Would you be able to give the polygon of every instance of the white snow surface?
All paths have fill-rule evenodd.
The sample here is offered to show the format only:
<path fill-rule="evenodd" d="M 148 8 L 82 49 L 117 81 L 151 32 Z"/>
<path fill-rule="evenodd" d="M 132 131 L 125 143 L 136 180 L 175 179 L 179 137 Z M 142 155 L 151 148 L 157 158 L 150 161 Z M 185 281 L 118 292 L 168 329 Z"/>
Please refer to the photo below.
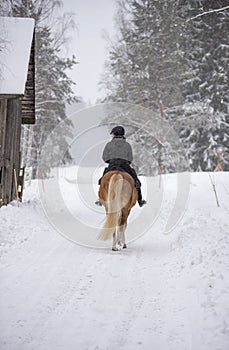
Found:
<path fill-rule="evenodd" d="M 220 172 L 212 174 L 219 199 L 219 208 L 217 206 L 211 182 L 207 173 L 192 173 L 190 195 L 187 209 L 182 219 L 170 234 L 163 234 L 164 220 L 171 208 L 175 185 L 175 175 L 162 176 L 166 186 L 166 195 L 158 220 L 145 235 L 128 245 L 127 249 L 114 252 L 110 248 L 94 249 L 79 246 L 59 235 L 49 223 L 41 207 L 37 187 L 37 182 L 27 183 L 23 202 L 18 209 L 16 201 L 0 209 L 1 245 L 0 289 L 1 293 L 0 304 L 1 317 L 0 324 L 0 350 L 115 350 L 119 349 L 128 350 L 229 350 L 229 344 L 229 190 L 229 174 Z"/>
<path fill-rule="evenodd" d="M 0 94 L 16 94 L 23 95 L 27 78 L 28 68 L 32 41 L 35 22 L 34 19 L 28 18 L 0 17 L 0 28 L 1 44 L 2 46 L 0 52 Z"/>

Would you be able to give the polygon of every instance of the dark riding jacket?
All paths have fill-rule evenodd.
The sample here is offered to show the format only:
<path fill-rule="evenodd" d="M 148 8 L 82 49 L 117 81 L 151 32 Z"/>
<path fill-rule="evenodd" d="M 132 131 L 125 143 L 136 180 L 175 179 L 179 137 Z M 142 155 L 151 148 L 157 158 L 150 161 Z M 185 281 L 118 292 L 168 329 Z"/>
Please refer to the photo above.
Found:
<path fill-rule="evenodd" d="M 129 162 L 130 164 L 133 160 L 133 156 L 132 149 L 130 145 L 126 140 L 124 137 L 119 137 L 115 136 L 111 141 L 107 143 L 104 149 L 102 157 L 105 162 L 108 163 L 112 160 L 117 159 L 121 159 Z"/>
<path fill-rule="evenodd" d="M 105 162 L 110 164 L 109 165 L 108 167 L 104 169 L 104 171 L 103 175 L 104 175 L 108 172 L 114 170 L 124 171 L 130 174 L 133 178 L 134 179 L 136 188 L 140 191 L 141 183 L 137 176 L 136 172 L 135 171 L 130 165 L 130 164 L 133 160 L 133 155 L 131 145 L 126 141 L 125 137 L 121 136 L 115 136 L 111 141 L 107 143 L 104 149 L 102 157 Z M 99 183 L 100 184 L 101 183 L 101 179 L 100 178 Z M 141 199 L 141 194 L 139 196 Z"/>

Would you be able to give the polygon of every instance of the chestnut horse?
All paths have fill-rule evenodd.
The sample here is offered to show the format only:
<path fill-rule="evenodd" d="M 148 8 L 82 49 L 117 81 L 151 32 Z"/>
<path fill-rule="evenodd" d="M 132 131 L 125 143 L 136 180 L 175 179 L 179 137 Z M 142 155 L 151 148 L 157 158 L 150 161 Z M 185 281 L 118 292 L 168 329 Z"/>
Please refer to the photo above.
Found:
<path fill-rule="evenodd" d="M 100 201 L 106 210 L 106 220 L 98 239 L 105 240 L 111 239 L 113 235 L 113 241 L 112 250 L 117 251 L 117 243 L 123 248 L 127 248 L 125 241 L 125 231 L 127 224 L 127 219 L 130 213 L 131 209 L 136 203 L 138 197 L 134 182 L 132 176 L 125 172 L 119 171 L 110 171 L 103 176 L 98 194 Z"/>

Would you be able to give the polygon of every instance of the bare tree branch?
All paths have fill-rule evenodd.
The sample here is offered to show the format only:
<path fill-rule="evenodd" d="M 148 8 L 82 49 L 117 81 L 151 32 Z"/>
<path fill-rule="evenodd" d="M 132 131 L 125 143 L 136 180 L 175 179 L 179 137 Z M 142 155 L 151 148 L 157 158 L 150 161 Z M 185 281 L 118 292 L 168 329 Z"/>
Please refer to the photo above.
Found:
<path fill-rule="evenodd" d="M 220 12 L 225 10 L 229 8 L 229 6 L 227 6 L 219 9 L 215 9 L 208 11 L 202 13 L 190 18 L 187 20 L 185 21 L 188 22 L 199 17 L 212 13 L 216 12 Z"/>

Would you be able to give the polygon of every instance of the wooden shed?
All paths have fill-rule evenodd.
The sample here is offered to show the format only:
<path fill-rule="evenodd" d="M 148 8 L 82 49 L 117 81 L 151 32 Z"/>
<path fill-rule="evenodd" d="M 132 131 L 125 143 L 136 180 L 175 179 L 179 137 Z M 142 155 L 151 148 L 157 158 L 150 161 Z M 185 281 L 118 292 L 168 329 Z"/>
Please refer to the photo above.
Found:
<path fill-rule="evenodd" d="M 18 188 L 16 185 L 22 185 L 23 178 L 20 167 L 20 150 L 21 128 L 22 124 L 35 124 L 35 71 L 34 48 L 34 20 L 27 18 L 0 17 L 0 35 L 1 39 L 0 44 L 0 206 L 6 204 L 15 199 Z"/>

